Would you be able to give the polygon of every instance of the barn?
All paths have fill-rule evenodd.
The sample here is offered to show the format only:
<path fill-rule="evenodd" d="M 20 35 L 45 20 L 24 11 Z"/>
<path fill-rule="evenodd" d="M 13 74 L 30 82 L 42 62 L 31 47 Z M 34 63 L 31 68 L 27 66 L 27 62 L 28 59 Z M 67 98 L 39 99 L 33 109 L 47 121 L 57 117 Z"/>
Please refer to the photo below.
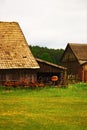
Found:
<path fill-rule="evenodd" d="M 22 81 L 26 80 L 27 83 L 32 82 L 36 82 L 37 80 L 37 71 L 39 67 L 38 63 L 37 62 L 31 52 L 28 45 L 23 33 L 18 23 L 16 22 L 0 22 L 0 85 L 2 85 L 7 81 L 15 82 L 18 81 L 22 82 Z"/>
<path fill-rule="evenodd" d="M 87 82 L 87 44 L 80 44 L 68 43 L 64 52 L 62 56 L 60 61 L 63 66 L 67 67 L 68 79 L 72 80 L 79 81 Z"/>
<path fill-rule="evenodd" d="M 67 69 L 64 67 L 54 64 L 44 60 L 36 58 L 36 60 L 38 63 L 40 67 L 40 69 L 38 71 L 37 76 L 38 82 L 43 82 L 43 83 L 51 85 L 54 84 L 54 81 L 52 81 L 52 77 L 58 77 L 58 79 L 59 80 L 55 81 L 55 85 L 66 85 L 67 81 Z"/>

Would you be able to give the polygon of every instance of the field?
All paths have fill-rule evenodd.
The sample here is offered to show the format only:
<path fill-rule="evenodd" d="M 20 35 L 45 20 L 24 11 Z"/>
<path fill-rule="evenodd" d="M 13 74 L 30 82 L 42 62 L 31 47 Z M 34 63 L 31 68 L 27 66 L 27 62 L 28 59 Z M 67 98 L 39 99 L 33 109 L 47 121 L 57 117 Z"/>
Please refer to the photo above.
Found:
<path fill-rule="evenodd" d="M 17 89 L 5 90 L 5 88 L 0 87 L 0 130 L 87 130 L 87 84 L 80 83 L 78 84 L 70 85 L 69 84 L 67 88 L 56 88 L 50 87 L 35 89 Z"/>

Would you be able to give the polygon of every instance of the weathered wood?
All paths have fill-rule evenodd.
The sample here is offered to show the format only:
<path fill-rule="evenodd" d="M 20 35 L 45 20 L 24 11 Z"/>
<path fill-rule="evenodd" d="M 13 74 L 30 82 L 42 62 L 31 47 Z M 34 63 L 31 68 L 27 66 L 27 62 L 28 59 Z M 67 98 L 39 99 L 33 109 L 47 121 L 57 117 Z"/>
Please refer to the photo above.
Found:
<path fill-rule="evenodd" d="M 61 65 L 65 66 L 66 68 L 67 66 L 68 79 L 73 81 L 77 81 L 75 82 L 80 81 L 87 82 L 87 78 L 85 77 L 87 77 L 87 73 L 84 71 L 87 71 L 87 56 L 86 58 L 87 54 L 86 55 L 87 51 L 87 44 L 68 44 L 65 50 L 61 59 Z"/>
<path fill-rule="evenodd" d="M 26 85 L 30 82 L 37 82 L 37 73 L 36 75 L 37 71 L 36 70 L 28 69 L 9 69 L 11 70 L 8 69 L 6 70 L 0 70 L 0 83 L 2 86 L 4 82 L 5 83 L 7 81 L 14 82 L 19 85 L 21 85 L 24 84 L 22 85 L 26 84 Z"/>
<path fill-rule="evenodd" d="M 58 85 L 60 81 L 63 83 L 65 82 L 63 82 L 64 74 L 65 70 L 66 72 L 66 68 L 61 66 L 56 65 L 46 61 L 42 60 L 37 60 L 38 63 L 40 67 L 40 69 L 39 69 L 37 74 L 38 82 L 44 83 L 49 85 L 53 85 L 54 83 L 54 81 L 51 80 L 52 76 L 57 76 L 58 78 L 57 82 L 56 80 L 55 82 L 55 85 Z M 61 77 L 62 74 L 62 79 Z"/>

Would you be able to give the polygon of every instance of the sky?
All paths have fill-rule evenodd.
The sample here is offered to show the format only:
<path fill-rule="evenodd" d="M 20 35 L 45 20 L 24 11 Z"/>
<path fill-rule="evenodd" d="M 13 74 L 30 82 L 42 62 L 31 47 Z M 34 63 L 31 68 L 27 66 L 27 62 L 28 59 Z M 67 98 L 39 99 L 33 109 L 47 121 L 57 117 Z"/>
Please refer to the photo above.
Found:
<path fill-rule="evenodd" d="M 13 21 L 18 22 L 20 26 L 29 45 L 38 45 L 42 47 L 54 48 L 55 49 L 63 48 L 64 49 L 66 47 L 67 43 L 87 43 L 87 0 L 0 0 L 0 21 L 4 21 L 13 22 Z"/>

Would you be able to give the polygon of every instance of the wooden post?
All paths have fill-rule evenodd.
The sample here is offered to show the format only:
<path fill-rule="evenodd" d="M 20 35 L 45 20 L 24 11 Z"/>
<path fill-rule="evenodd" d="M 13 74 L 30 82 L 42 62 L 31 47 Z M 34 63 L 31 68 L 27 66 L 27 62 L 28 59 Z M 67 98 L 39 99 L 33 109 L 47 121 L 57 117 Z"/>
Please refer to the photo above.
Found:
<path fill-rule="evenodd" d="M 82 70 L 82 82 L 84 82 L 84 70 Z"/>
<path fill-rule="evenodd" d="M 65 85 L 66 87 L 67 83 L 67 71 L 65 69 L 63 77 L 63 85 Z"/>
<path fill-rule="evenodd" d="M 85 68 L 85 66 L 82 66 L 82 82 L 86 81 L 85 80 L 84 74 Z"/>

